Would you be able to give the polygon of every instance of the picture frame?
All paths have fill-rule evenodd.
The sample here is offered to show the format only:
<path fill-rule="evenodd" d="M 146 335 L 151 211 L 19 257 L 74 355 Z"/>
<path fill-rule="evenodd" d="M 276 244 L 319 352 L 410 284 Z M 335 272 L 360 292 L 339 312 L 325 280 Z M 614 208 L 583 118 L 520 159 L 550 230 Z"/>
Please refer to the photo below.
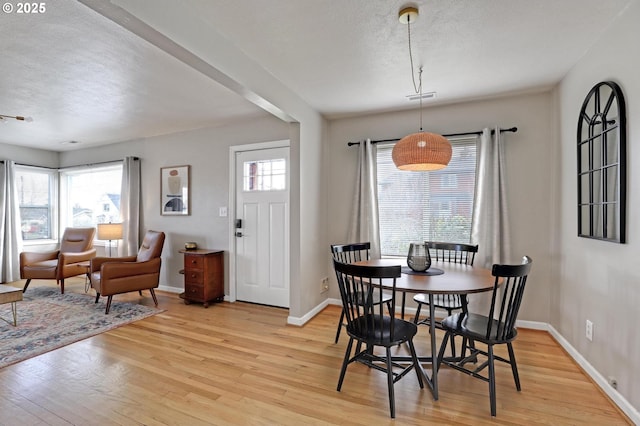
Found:
<path fill-rule="evenodd" d="M 161 182 L 160 186 L 161 190 L 160 199 L 160 203 L 161 215 L 170 216 L 183 216 L 190 215 L 190 165 L 182 165 L 180 166 L 170 166 L 161 168 Z"/>

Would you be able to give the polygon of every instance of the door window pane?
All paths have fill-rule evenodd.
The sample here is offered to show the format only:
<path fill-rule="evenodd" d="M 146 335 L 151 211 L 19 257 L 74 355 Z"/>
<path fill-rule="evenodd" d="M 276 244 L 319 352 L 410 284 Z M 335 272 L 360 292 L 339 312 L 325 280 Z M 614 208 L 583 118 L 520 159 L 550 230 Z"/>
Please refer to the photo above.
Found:
<path fill-rule="evenodd" d="M 243 171 L 243 187 L 244 191 L 273 191 L 286 189 L 286 163 L 285 159 L 275 159 L 271 160 L 265 160 L 244 162 Z"/>

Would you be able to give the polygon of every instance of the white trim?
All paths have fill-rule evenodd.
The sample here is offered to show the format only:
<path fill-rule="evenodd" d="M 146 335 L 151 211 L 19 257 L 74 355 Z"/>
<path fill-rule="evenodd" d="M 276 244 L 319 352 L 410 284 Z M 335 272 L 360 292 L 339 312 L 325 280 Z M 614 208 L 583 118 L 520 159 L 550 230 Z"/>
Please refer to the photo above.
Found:
<path fill-rule="evenodd" d="M 325 307 L 329 305 L 329 299 L 326 299 L 318 305 L 302 317 L 297 317 L 287 316 L 287 324 L 299 326 L 302 326 L 312 319 L 316 315 L 322 311 Z"/>
<path fill-rule="evenodd" d="M 516 320 L 516 327 L 538 330 L 549 331 L 549 327 L 550 327 L 548 323 L 534 321 Z"/>
<path fill-rule="evenodd" d="M 159 285 L 157 288 L 158 290 L 170 293 L 181 294 L 184 290 L 183 288 L 165 285 Z"/>
<path fill-rule="evenodd" d="M 538 330 L 547 331 L 560 345 L 581 368 L 627 417 L 636 425 L 640 425 L 640 412 L 626 399 L 616 390 L 611 387 L 606 379 L 551 325 L 543 322 L 533 321 L 517 320 L 517 327 Z M 327 299 L 319 305 L 301 318 L 288 317 L 288 323 L 295 325 L 302 326 L 328 305 L 342 305 L 341 300 L 337 299 Z M 405 312 L 410 312 L 412 309 L 415 314 L 415 309 L 407 308 Z"/>
<path fill-rule="evenodd" d="M 627 415 L 634 424 L 640 425 L 640 412 L 634 407 L 616 390 L 611 387 L 606 379 L 551 325 L 548 325 L 548 331 L 554 338 L 567 352 L 613 402 Z"/>
<path fill-rule="evenodd" d="M 179 287 L 164 285 L 159 285 L 156 290 L 163 291 L 168 293 L 179 294 L 181 293 L 185 290 L 181 287 Z M 228 294 L 224 296 L 224 301 L 229 302 L 230 302 Z"/>
<path fill-rule="evenodd" d="M 236 268 L 235 259 L 236 245 L 235 228 L 234 224 L 236 215 L 236 154 L 240 152 L 285 147 L 290 147 L 290 140 L 279 140 L 275 141 L 229 146 L 229 201 L 228 208 L 229 268 L 228 274 L 229 278 L 229 295 L 225 296 L 225 300 L 232 302 L 236 302 Z M 286 271 L 289 275 L 291 271 Z M 307 320 L 300 325 L 304 324 Z"/>

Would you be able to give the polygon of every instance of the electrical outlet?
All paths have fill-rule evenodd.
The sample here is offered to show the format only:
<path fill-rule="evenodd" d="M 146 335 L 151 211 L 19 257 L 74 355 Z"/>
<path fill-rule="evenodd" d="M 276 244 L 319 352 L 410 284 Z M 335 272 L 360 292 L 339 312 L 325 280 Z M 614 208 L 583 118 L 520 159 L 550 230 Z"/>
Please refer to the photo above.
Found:
<path fill-rule="evenodd" d="M 585 329 L 586 333 L 586 338 L 590 341 L 594 340 L 593 339 L 593 324 L 590 320 L 586 320 L 586 327 Z"/>
<path fill-rule="evenodd" d="M 320 293 L 323 293 L 328 291 L 329 289 L 329 279 L 328 277 L 324 277 L 321 281 L 321 289 Z"/>

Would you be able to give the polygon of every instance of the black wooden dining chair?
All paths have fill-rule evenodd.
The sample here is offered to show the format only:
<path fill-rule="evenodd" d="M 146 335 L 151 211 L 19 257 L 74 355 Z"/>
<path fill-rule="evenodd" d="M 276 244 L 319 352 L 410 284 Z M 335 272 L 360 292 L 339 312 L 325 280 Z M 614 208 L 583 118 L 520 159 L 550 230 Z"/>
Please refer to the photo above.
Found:
<path fill-rule="evenodd" d="M 370 242 L 362 242 L 358 243 L 355 243 L 339 245 L 331 245 L 331 252 L 334 260 L 344 263 L 350 264 L 355 262 L 369 259 L 371 246 Z M 335 343 L 338 343 L 341 331 L 344 324 L 344 318 L 345 314 L 343 309 L 339 320 L 335 337 Z M 380 303 L 385 303 L 391 311 L 391 295 L 383 291 L 383 296 Z M 375 289 L 376 293 L 381 290 Z M 365 299 L 361 297 L 360 300 L 364 301 Z M 379 298 L 373 298 L 376 300 Z"/>
<path fill-rule="evenodd" d="M 348 365 L 357 361 L 376 369 L 387 373 L 388 396 L 391 418 L 395 418 L 394 384 L 413 369 L 415 369 L 420 388 L 424 388 L 422 367 L 419 363 L 413 342 L 418 329 L 416 324 L 396 317 L 394 312 L 396 279 L 401 276 L 401 266 L 365 266 L 342 263 L 335 260 L 333 261 L 347 323 L 346 331 L 350 338 L 346 350 L 337 387 L 340 392 Z M 391 347 L 407 342 L 412 360 L 409 364 L 399 364 L 392 360 Z M 373 291 L 374 287 L 380 287 L 384 278 L 385 285 L 391 287 L 391 310 L 387 316 L 384 312 L 384 297 L 382 291 Z M 374 346 L 383 346 L 386 350 L 385 356 L 374 355 Z M 354 355 L 351 356 L 354 340 L 358 343 Z M 369 301 L 364 303 L 360 300 L 363 296 Z"/>
<path fill-rule="evenodd" d="M 473 265 L 477 251 L 478 253 L 478 245 L 474 245 L 458 243 L 438 242 L 427 242 L 432 260 L 444 262 Z M 435 308 L 443 309 L 447 311 L 447 315 L 452 315 L 453 311 L 463 309 L 463 302 L 460 295 L 454 294 L 435 294 L 433 298 Z M 429 298 L 427 294 L 419 293 L 412 298 L 417 304 L 417 308 L 413 322 L 419 325 L 423 324 L 430 325 L 431 318 L 428 316 L 420 321 L 421 309 L 423 305 L 429 305 Z M 454 358 L 456 354 L 455 345 L 453 343 L 451 349 Z M 438 321 L 435 322 L 436 327 L 441 328 Z"/>
<path fill-rule="evenodd" d="M 521 264 L 514 265 L 494 264 L 492 268 L 492 274 L 495 278 L 492 297 L 488 312 L 484 314 L 468 313 L 463 312 L 449 316 L 441 321 L 441 327 L 447 331 L 438 355 L 438 369 L 443 364 L 489 383 L 489 390 L 491 415 L 496 416 L 496 396 L 494 359 L 510 364 L 517 391 L 521 390 L 520 382 L 512 342 L 517 337 L 516 320 L 521 303 L 528 275 L 531 269 L 532 261 L 530 257 L 524 256 Z M 455 360 L 444 357 L 447 344 L 456 335 L 487 345 L 486 351 L 474 347 L 470 348 L 470 355 L 462 360 Z M 509 359 L 503 358 L 494 354 L 494 345 L 507 344 Z M 488 359 L 473 369 L 464 366 L 471 361 L 476 362 L 480 354 Z M 481 371 L 488 367 L 487 375 L 481 375 Z"/>

